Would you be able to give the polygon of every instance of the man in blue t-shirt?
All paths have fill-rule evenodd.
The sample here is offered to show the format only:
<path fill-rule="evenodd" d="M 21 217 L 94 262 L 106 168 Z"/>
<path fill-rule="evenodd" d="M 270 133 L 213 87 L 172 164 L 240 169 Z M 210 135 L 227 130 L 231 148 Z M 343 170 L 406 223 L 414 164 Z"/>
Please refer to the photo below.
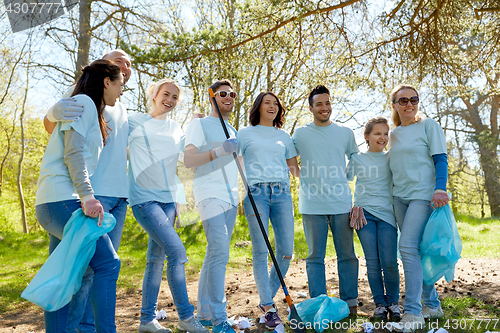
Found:
<path fill-rule="evenodd" d="M 353 240 L 353 231 L 350 226 L 349 215 L 352 203 L 352 197 L 345 171 L 346 167 L 346 159 L 359 151 L 355 141 L 353 131 L 330 120 L 332 109 L 329 90 L 324 85 L 317 85 L 309 95 L 309 108 L 314 118 L 312 122 L 297 129 L 292 136 L 295 146 L 300 157 L 301 163 L 299 197 L 299 211 L 303 216 L 303 225 L 308 246 L 308 256 L 306 260 L 306 268 L 308 277 L 310 298 L 316 297 L 322 294 L 327 294 L 324 259 L 326 252 L 328 230 L 330 226 L 337 255 L 339 280 L 339 295 L 341 299 L 347 302 L 352 316 L 357 315 L 358 279 L 358 261 L 354 251 Z"/>
<path fill-rule="evenodd" d="M 211 99 L 212 107 L 210 115 L 204 118 L 195 118 L 188 125 L 185 132 L 185 148 L 184 163 L 187 168 L 196 168 L 195 176 L 193 182 L 193 190 L 197 207 L 201 217 L 207 242 L 206 253 L 200 275 L 198 292 L 197 317 L 204 326 L 213 326 L 212 333 L 236 333 L 228 321 L 226 308 L 225 285 L 225 272 L 229 257 L 229 245 L 236 218 L 238 201 L 238 169 L 231 153 L 237 152 L 236 130 L 229 124 L 228 120 L 233 110 L 236 95 L 229 80 L 219 80 L 210 87 L 214 92 L 216 101 L 230 135 L 230 140 L 226 137 L 215 106 Z"/>

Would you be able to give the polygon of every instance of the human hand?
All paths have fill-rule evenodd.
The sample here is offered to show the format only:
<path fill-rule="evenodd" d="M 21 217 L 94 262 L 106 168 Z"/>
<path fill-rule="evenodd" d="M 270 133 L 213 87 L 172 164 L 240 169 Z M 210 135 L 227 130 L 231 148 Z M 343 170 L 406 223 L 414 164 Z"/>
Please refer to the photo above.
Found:
<path fill-rule="evenodd" d="M 234 152 L 237 152 L 238 148 L 237 139 L 235 138 L 231 138 L 224 141 L 222 145 L 214 149 L 214 152 L 217 158 L 220 157 L 224 156 L 229 155 Z"/>
<path fill-rule="evenodd" d="M 363 208 L 359 206 L 355 206 L 351 208 L 350 215 L 350 226 L 354 229 L 358 230 L 362 228 L 363 226 L 367 224 L 367 222 L 364 216 Z"/>
<path fill-rule="evenodd" d="M 46 115 L 48 120 L 52 122 L 67 122 L 77 120 L 82 114 L 84 110 L 84 106 L 80 103 L 76 101 L 75 97 L 69 97 L 71 98 L 66 98 L 59 101 L 48 110 Z"/>
<path fill-rule="evenodd" d="M 437 189 L 433 195 L 432 199 L 431 200 L 431 204 L 433 208 L 436 208 L 444 206 L 449 203 L 449 197 L 447 193 L 443 190 Z"/>
<path fill-rule="evenodd" d="M 193 113 L 191 119 L 192 120 L 198 118 L 204 118 L 207 116 L 203 113 Z"/>
<path fill-rule="evenodd" d="M 98 217 L 98 226 L 100 227 L 102 226 L 104 211 L 102 206 L 99 200 L 95 199 L 93 195 L 89 195 L 83 198 L 82 199 L 82 204 L 81 202 L 83 213 L 87 216 L 94 218 Z"/>

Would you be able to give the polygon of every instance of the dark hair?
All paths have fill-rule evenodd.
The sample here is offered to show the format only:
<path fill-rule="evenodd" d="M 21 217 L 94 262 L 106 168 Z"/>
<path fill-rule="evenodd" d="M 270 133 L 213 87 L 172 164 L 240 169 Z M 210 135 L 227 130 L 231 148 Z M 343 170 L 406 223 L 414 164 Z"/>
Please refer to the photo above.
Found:
<path fill-rule="evenodd" d="M 364 135 L 366 136 L 370 134 L 375 124 L 386 124 L 388 127 L 389 128 L 388 120 L 386 118 L 382 117 L 375 117 L 368 120 L 364 127 Z M 369 144 L 368 140 L 366 140 L 365 138 L 365 140 L 368 146 Z"/>
<path fill-rule="evenodd" d="M 262 103 L 264 97 L 268 95 L 275 97 L 278 103 L 278 112 L 273 122 L 273 127 L 281 128 L 284 122 L 283 118 L 284 116 L 285 110 L 280 100 L 276 94 L 272 92 L 268 91 L 269 92 L 263 92 L 259 93 L 252 106 L 249 116 L 249 120 L 252 126 L 258 125 L 260 121 L 260 107 Z"/>
<path fill-rule="evenodd" d="M 311 106 L 313 106 L 313 98 L 315 95 L 322 94 L 328 94 L 330 97 L 330 93 L 328 89 L 323 85 L 317 85 L 310 93 L 308 99 L 310 107 Z"/>
<path fill-rule="evenodd" d="M 210 87 L 214 93 L 215 93 L 220 86 L 226 85 L 232 88 L 233 88 L 231 81 L 227 79 L 221 79 L 223 80 L 219 80 L 213 83 Z"/>
<path fill-rule="evenodd" d="M 105 59 L 94 60 L 90 65 L 84 67 L 82 70 L 82 74 L 78 80 L 71 96 L 74 96 L 78 94 L 84 94 L 90 97 L 93 101 L 97 109 L 98 115 L 98 119 L 104 143 L 108 135 L 107 130 L 109 129 L 103 116 L 104 102 L 104 80 L 107 76 L 112 81 L 119 79 L 121 75 L 121 71 L 120 68 L 110 61 Z"/>

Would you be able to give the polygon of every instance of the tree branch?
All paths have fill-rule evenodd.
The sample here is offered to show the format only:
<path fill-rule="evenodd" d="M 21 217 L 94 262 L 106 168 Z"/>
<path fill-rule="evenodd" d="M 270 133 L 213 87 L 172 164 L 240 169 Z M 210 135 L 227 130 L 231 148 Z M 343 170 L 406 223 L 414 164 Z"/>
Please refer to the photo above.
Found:
<path fill-rule="evenodd" d="M 174 59 L 169 60 L 175 62 L 181 62 L 203 55 L 210 53 L 216 53 L 233 49 L 238 47 L 242 45 L 269 34 L 281 28 L 290 23 L 303 18 L 318 14 L 326 13 L 331 11 L 349 6 L 357 2 L 359 2 L 362 0 L 348 0 L 339 4 L 323 8 L 319 8 L 305 13 L 301 15 L 294 16 L 276 25 L 272 28 L 253 36 L 235 44 L 225 47 L 217 49 L 212 49 L 203 51 L 184 58 Z"/>

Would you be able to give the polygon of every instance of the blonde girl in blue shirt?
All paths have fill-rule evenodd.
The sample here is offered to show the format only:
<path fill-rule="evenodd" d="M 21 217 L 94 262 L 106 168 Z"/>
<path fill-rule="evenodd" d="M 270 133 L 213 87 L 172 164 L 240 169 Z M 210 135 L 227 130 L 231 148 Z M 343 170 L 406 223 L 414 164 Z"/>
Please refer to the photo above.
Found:
<path fill-rule="evenodd" d="M 129 203 L 137 221 L 149 235 L 149 242 L 147 252 L 147 260 L 142 289 L 142 303 L 139 332 L 150 332 L 167 333 L 172 331 L 162 326 L 156 319 L 156 309 L 163 273 L 164 263 L 167 259 L 166 276 L 179 319 L 177 329 L 194 333 L 209 333 L 194 315 L 194 307 L 189 301 L 185 276 L 185 264 L 188 260 L 185 248 L 175 228 L 176 210 L 178 203 L 185 202 L 183 188 L 176 175 L 178 158 L 184 147 L 184 134 L 179 123 L 167 116 L 177 106 L 181 93 L 179 85 L 173 79 L 162 79 L 152 84 L 147 91 L 150 105 L 150 113 L 131 113 L 128 118 L 129 124 Z"/>

